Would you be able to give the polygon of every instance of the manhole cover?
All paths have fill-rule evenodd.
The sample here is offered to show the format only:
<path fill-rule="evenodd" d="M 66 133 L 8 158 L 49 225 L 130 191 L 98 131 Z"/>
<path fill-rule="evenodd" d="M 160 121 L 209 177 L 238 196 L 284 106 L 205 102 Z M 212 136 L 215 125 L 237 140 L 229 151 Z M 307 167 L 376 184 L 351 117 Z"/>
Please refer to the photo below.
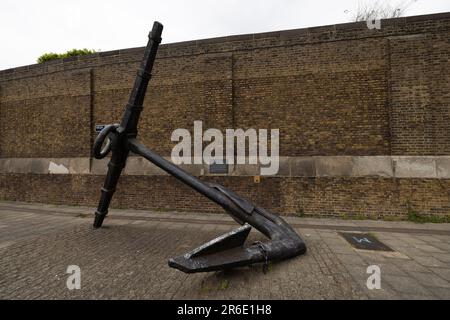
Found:
<path fill-rule="evenodd" d="M 340 233 L 352 246 L 358 249 L 368 250 L 385 251 L 394 251 L 382 242 L 381 242 L 372 235 L 364 233 Z"/>

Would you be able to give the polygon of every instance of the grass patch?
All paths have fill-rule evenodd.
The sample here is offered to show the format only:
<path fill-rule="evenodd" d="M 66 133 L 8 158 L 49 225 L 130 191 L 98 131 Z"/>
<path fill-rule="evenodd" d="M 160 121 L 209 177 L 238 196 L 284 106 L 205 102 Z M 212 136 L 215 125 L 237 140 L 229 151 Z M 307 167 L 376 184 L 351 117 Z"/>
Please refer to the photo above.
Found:
<path fill-rule="evenodd" d="M 408 212 L 407 220 L 411 222 L 418 223 L 450 223 L 450 216 L 446 216 L 428 215 L 421 215 L 414 211 L 410 211 L 412 212 Z"/>
<path fill-rule="evenodd" d="M 221 281 L 219 288 L 219 290 L 224 290 L 228 288 L 229 286 L 229 281 L 226 279 L 225 279 Z"/>
<path fill-rule="evenodd" d="M 384 221 L 400 221 L 404 220 L 404 217 L 398 216 L 393 216 L 385 215 L 381 216 L 370 215 L 354 214 L 350 215 L 346 214 L 344 214 L 341 216 L 336 217 L 339 219 L 339 218 L 343 220 L 363 220 Z"/>
<path fill-rule="evenodd" d="M 303 217 L 305 216 L 304 209 L 302 208 L 300 208 L 299 211 L 298 211 L 293 214 L 297 217 Z"/>
<path fill-rule="evenodd" d="M 446 216 L 430 215 L 429 214 L 423 215 L 418 213 L 412 206 L 411 202 L 407 201 L 407 220 L 411 222 L 418 223 L 450 223 L 450 216 Z"/>

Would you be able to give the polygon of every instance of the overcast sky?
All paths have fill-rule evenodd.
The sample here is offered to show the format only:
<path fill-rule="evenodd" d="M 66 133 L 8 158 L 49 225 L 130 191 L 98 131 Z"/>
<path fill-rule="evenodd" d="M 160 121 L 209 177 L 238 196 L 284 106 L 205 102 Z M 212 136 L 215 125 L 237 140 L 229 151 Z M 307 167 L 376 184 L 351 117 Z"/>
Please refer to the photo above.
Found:
<path fill-rule="evenodd" d="M 61 53 L 73 48 L 86 48 L 104 51 L 143 46 L 147 43 L 146 37 L 155 19 L 164 24 L 163 43 L 167 43 L 229 35 L 263 32 L 348 22 L 358 6 L 358 0 L 212 0 L 76 0 L 2 0 L 0 4 L 0 19 L 1 41 L 0 70 L 35 63 L 37 57 L 46 52 L 54 52 Z M 412 2 L 405 15 L 415 15 L 450 11 L 450 0 L 403 0 L 407 3 Z M 382 0 L 395 5 L 401 0 Z M 364 0 L 368 2 L 376 0 Z"/>

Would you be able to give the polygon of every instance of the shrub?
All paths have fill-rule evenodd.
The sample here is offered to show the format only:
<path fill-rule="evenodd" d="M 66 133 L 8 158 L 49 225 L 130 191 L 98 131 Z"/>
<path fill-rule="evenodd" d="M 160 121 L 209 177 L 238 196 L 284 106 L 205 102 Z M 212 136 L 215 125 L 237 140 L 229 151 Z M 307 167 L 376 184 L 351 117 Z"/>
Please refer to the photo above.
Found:
<path fill-rule="evenodd" d="M 53 53 L 45 53 L 38 58 L 37 62 L 40 63 L 57 59 L 59 59 L 59 54 Z"/>
<path fill-rule="evenodd" d="M 93 50 L 84 48 L 85 49 L 73 49 L 61 54 L 53 53 L 46 53 L 38 57 L 37 62 L 41 63 L 53 60 L 59 59 L 76 56 L 82 55 L 86 55 L 95 53 L 97 51 Z"/>
<path fill-rule="evenodd" d="M 92 50 L 84 48 L 85 49 L 73 49 L 68 51 L 64 54 L 61 55 L 63 55 L 62 58 L 70 57 L 75 56 L 82 55 L 86 55 L 91 54 L 97 52 L 94 50 Z"/>

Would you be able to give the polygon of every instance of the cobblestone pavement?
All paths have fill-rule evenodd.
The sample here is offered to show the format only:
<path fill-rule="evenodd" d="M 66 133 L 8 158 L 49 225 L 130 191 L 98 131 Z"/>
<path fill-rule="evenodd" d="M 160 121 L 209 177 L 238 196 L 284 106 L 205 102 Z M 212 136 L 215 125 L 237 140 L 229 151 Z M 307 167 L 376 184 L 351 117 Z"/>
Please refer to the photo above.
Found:
<path fill-rule="evenodd" d="M 328 219 L 287 218 L 307 242 L 308 254 L 289 260 L 272 264 L 267 274 L 263 274 L 261 265 L 220 272 L 188 275 L 167 266 L 168 258 L 181 254 L 237 226 L 228 216 L 219 214 L 160 213 L 134 210 L 112 210 L 101 230 L 92 230 L 92 208 L 6 202 L 0 202 L 0 299 L 219 299 L 429 299 L 450 299 L 450 224 L 416 224 L 405 222 L 356 221 Z M 379 252 L 354 249 L 338 232 L 369 232 L 395 251 Z M 66 271 L 69 265 L 78 265 L 81 269 L 81 290 L 68 290 L 66 284 L 68 275 Z M 369 276 L 366 272 L 369 265 L 378 265 L 381 270 L 381 289 L 369 290 L 365 284 Z M 249 241 L 262 239 L 258 232 L 252 232 Z"/>

